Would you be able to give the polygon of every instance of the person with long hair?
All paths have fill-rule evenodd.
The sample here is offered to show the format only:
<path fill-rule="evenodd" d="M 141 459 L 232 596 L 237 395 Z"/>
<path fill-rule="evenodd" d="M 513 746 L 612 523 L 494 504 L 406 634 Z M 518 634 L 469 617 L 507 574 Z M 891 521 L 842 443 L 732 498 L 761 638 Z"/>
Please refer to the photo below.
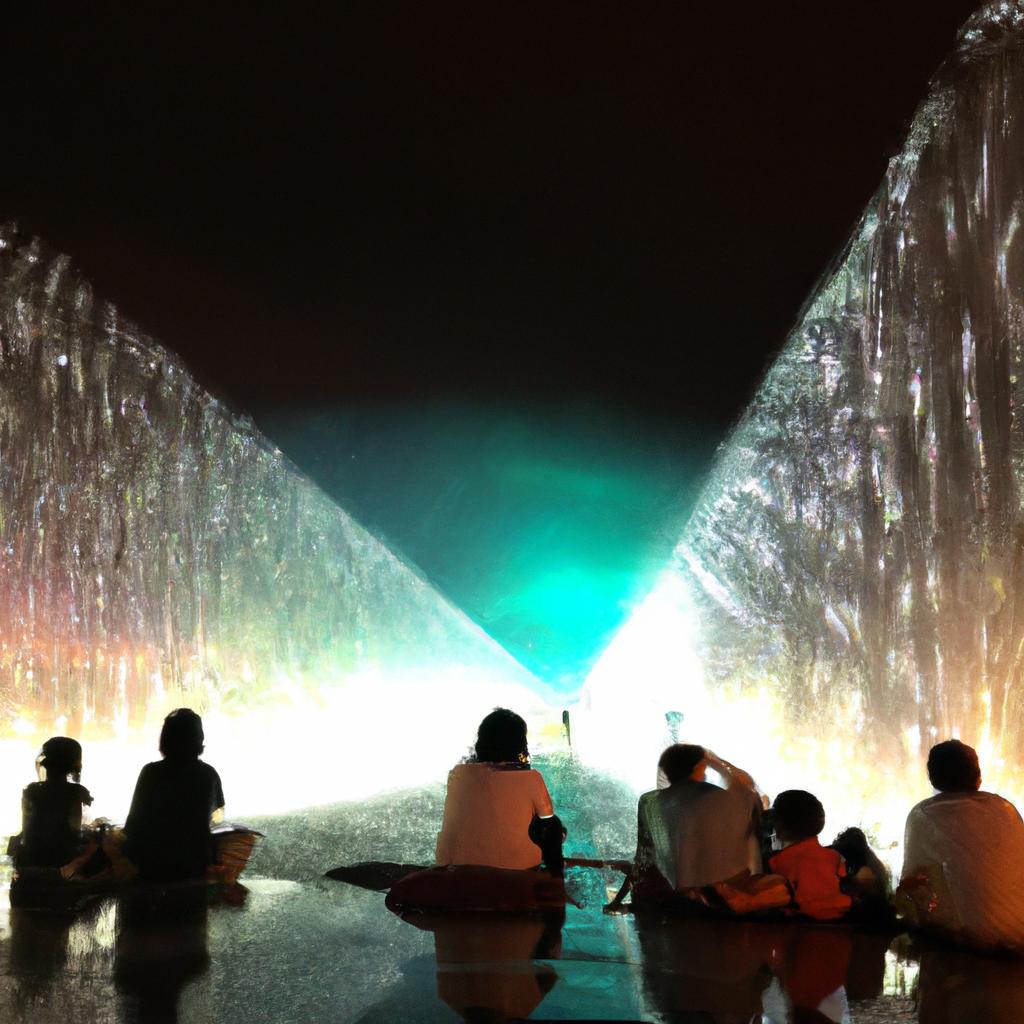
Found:
<path fill-rule="evenodd" d="M 439 865 L 477 865 L 528 870 L 543 865 L 554 874 L 562 873 L 561 841 L 564 835 L 542 775 L 530 766 L 526 723 L 517 713 L 498 707 L 481 721 L 472 758 L 458 765 L 449 773 L 442 827 L 437 839 L 436 860 Z"/>
<path fill-rule="evenodd" d="M 140 772 L 125 827 L 125 853 L 145 880 L 174 881 L 203 878 L 215 858 L 210 830 L 211 824 L 223 812 L 224 798 L 220 778 L 215 769 L 201 760 L 205 741 L 201 717 L 189 708 L 181 708 L 168 715 L 163 724 L 159 744 L 163 760 L 146 764 Z"/>

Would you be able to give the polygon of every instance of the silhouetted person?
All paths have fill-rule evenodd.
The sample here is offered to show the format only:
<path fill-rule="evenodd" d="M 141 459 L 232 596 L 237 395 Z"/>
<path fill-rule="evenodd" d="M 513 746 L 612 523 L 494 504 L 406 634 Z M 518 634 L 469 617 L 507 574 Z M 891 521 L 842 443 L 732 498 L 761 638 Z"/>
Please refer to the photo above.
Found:
<path fill-rule="evenodd" d="M 439 865 L 479 865 L 515 869 L 531 869 L 540 865 L 542 858 L 547 869 L 560 875 L 563 865 L 561 848 L 563 831 L 542 776 L 530 766 L 526 722 L 509 709 L 498 708 L 481 721 L 478 731 L 474 759 L 457 765 L 449 774 L 442 827 L 437 839 L 436 860 Z"/>
<path fill-rule="evenodd" d="M 980 791 L 981 773 L 976 751 L 958 740 L 947 740 L 931 748 L 927 764 L 929 779 L 938 793 L 916 805 L 907 817 L 904 856 L 898 902 L 915 923 L 960 943 L 985 948 L 1024 950 L 1024 887 L 1020 873 L 1024 858 L 1024 824 L 1015 806 L 996 794 Z"/>
<path fill-rule="evenodd" d="M 748 870 L 759 873 L 761 865 L 759 842 L 760 804 L 750 776 L 697 745 L 676 743 L 664 750 L 657 765 L 668 786 L 641 795 L 638 805 L 638 834 L 635 868 L 634 900 L 671 894 L 673 890 L 712 885 Z M 708 766 L 720 774 L 727 782 L 725 790 L 704 780 Z"/>
<path fill-rule="evenodd" d="M 140 773 L 125 826 L 125 852 L 145 880 L 168 881 L 203 878 L 214 858 L 210 827 L 214 815 L 222 811 L 224 800 L 220 778 L 213 768 L 198 758 L 204 749 L 204 735 L 200 716 L 183 707 L 167 715 L 161 732 L 159 748 L 164 760 L 147 764 Z"/>
<path fill-rule="evenodd" d="M 15 865 L 20 871 L 29 868 L 62 868 L 69 865 L 78 855 L 82 842 L 82 808 L 93 803 L 89 791 L 79 783 L 82 767 L 82 748 L 78 742 L 68 737 L 54 737 L 44 743 L 35 763 L 43 779 L 25 787 L 22 798 L 22 830 L 15 854 Z"/>

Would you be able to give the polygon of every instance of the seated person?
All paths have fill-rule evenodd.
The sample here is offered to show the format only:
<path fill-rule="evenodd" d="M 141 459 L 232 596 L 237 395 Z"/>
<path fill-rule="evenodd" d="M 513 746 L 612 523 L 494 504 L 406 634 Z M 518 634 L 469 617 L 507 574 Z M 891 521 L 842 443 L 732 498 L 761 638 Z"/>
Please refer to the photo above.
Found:
<path fill-rule="evenodd" d="M 852 906 L 852 898 L 842 891 L 841 884 L 846 875 L 843 858 L 835 849 L 822 847 L 817 838 L 825 825 L 825 812 L 819 800 L 807 791 L 791 790 L 778 794 L 772 808 L 776 833 L 784 848 L 769 860 L 769 870 L 784 877 L 792 890 L 792 910 L 818 920 L 832 920 L 843 916 Z"/>
<path fill-rule="evenodd" d="M 1024 863 L 1024 824 L 1015 806 L 996 794 L 980 791 L 981 773 L 976 751 L 958 740 L 949 740 L 932 747 L 927 760 L 928 776 L 937 794 L 917 804 L 907 816 L 903 867 L 897 900 L 901 910 L 916 924 L 939 932 L 957 942 L 983 948 L 1024 950 L 1024 887 L 1021 883 L 1021 867 Z"/>
<path fill-rule="evenodd" d="M 847 878 L 846 890 L 857 899 L 870 903 L 887 901 L 890 888 L 890 872 L 870 847 L 864 832 L 860 828 L 852 827 L 844 830 L 837 836 L 830 846 L 842 856 L 846 866 Z"/>
<path fill-rule="evenodd" d="M 441 829 L 436 842 L 436 862 L 440 865 L 479 865 L 515 869 L 531 869 L 540 866 L 542 859 L 548 869 L 560 875 L 562 868 L 561 842 L 564 834 L 541 774 L 530 767 L 526 722 L 509 709 L 498 708 L 480 722 L 473 759 L 455 766 L 449 774 Z"/>
<path fill-rule="evenodd" d="M 732 878 L 748 870 L 757 874 L 761 868 L 759 837 L 761 806 L 750 776 L 696 744 L 675 744 L 664 751 L 658 761 L 659 775 L 664 777 L 667 786 L 641 795 L 638 805 L 638 837 L 634 868 L 634 899 L 656 898 L 676 890 L 707 886 Z M 709 767 L 720 774 L 727 784 L 725 789 L 705 781 L 705 774 Z"/>
<path fill-rule="evenodd" d="M 25 787 L 22 798 L 22 831 L 16 847 L 15 864 L 17 868 L 68 868 L 63 874 L 68 877 L 75 872 L 72 864 L 82 849 L 82 808 L 93 803 L 89 791 L 79 783 L 82 767 L 82 748 L 78 742 L 68 737 L 53 737 L 44 743 L 36 760 L 37 770 L 44 778 Z"/>
<path fill-rule="evenodd" d="M 163 760 L 145 765 L 140 773 L 125 826 L 124 853 L 137 868 L 142 879 L 162 882 L 204 878 L 214 857 L 210 828 L 213 821 L 223 815 L 224 798 L 219 773 L 198 758 L 204 749 L 204 734 L 200 715 L 183 707 L 167 715 L 161 732 L 159 746 Z"/>

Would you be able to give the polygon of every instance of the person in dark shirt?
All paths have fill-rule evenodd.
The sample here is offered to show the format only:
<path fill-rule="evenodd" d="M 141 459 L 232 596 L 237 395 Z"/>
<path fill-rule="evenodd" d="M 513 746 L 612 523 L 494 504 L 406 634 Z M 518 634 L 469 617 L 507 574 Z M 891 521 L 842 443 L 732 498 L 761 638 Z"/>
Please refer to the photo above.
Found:
<path fill-rule="evenodd" d="M 24 789 L 22 799 L 22 831 L 15 856 L 16 868 L 63 868 L 71 864 L 79 853 L 82 842 L 82 808 L 93 803 L 89 791 L 79 783 L 82 767 L 82 748 L 78 742 L 68 737 L 53 737 L 44 743 L 36 760 L 37 770 L 45 776 L 44 780 L 30 784 Z"/>
<path fill-rule="evenodd" d="M 145 880 L 170 881 L 203 878 L 214 859 L 210 828 L 214 818 L 222 814 L 224 802 L 221 780 L 214 768 L 199 759 L 204 749 L 204 734 L 200 716 L 190 709 L 181 708 L 168 715 L 162 728 L 159 747 L 163 760 L 145 765 L 139 775 L 125 827 L 125 853 Z"/>

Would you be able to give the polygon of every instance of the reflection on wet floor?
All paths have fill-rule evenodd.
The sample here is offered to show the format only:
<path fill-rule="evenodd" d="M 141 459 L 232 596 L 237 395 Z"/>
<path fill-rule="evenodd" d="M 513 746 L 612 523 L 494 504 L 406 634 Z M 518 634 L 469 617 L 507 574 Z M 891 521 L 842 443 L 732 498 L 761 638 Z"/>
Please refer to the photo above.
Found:
<path fill-rule="evenodd" d="M 911 944 L 910 939 L 828 926 L 745 923 L 602 915 L 599 904 L 541 918 L 420 916 L 405 922 L 385 910 L 382 895 L 334 883 L 255 881 L 244 905 L 207 904 L 204 892 L 181 890 L 170 896 L 146 891 L 99 897 L 79 908 L 9 906 L 7 890 L 0 908 L 0 1020 L 38 1024 L 84 1020 L 115 1024 L 134 1022 L 314 1022 L 452 1021 L 577 1020 L 662 1021 L 689 1024 L 797 1024 L 805 1022 L 908 1022 L 943 1024 L 1020 1022 L 1024 1017 L 1024 963 Z"/>

